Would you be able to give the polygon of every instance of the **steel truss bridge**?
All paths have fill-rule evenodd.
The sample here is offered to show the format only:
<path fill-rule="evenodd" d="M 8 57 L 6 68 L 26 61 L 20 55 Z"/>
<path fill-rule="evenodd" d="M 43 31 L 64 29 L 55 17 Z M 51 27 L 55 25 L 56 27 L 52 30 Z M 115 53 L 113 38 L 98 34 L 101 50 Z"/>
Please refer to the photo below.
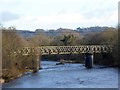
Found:
<path fill-rule="evenodd" d="M 33 47 L 23 47 L 18 49 L 15 53 L 21 53 L 23 55 L 29 55 L 31 53 L 37 52 L 37 54 L 42 55 L 57 54 L 73 54 L 88 53 L 107 53 L 112 52 L 113 47 L 110 45 L 83 45 L 79 46 L 47 46 Z"/>
<path fill-rule="evenodd" d="M 35 72 L 39 71 L 40 65 L 40 56 L 44 55 L 59 54 L 78 54 L 85 53 L 86 60 L 85 65 L 86 67 L 90 67 L 90 69 L 93 65 L 93 54 L 96 53 L 111 53 L 113 49 L 114 48 L 110 45 L 82 45 L 80 46 L 48 46 L 32 47 L 22 47 L 18 49 L 15 51 L 14 50 L 14 55 L 18 55 L 20 54 L 24 56 L 29 56 L 27 55 L 35 54 L 37 57 L 33 60 L 37 63 L 36 64 L 33 71 Z"/>

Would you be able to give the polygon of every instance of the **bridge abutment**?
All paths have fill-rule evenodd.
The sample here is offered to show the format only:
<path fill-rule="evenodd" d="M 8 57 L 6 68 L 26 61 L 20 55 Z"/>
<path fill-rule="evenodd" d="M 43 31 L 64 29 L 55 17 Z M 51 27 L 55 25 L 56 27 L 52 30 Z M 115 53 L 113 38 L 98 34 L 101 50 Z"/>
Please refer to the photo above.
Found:
<path fill-rule="evenodd" d="M 35 65 L 33 71 L 33 73 L 40 71 L 38 70 L 41 69 L 40 60 L 40 56 L 38 54 L 36 57 Z"/>

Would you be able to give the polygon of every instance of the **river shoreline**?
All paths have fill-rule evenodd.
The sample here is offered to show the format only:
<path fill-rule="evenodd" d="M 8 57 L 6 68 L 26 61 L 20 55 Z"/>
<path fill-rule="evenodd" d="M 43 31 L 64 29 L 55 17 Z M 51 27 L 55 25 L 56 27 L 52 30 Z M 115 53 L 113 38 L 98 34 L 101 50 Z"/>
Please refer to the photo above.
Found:
<path fill-rule="evenodd" d="M 118 87 L 118 81 L 117 83 L 118 77 L 118 75 L 117 68 L 109 68 L 101 66 L 96 66 L 96 65 L 91 69 L 86 69 L 83 64 L 74 64 L 66 63 L 63 65 L 57 65 L 55 64 L 59 62 L 46 61 L 42 61 L 41 64 L 43 69 L 39 70 L 39 72 L 32 74 L 34 73 L 25 73 L 27 74 L 23 76 L 10 82 L 6 83 L 3 84 L 3 88 L 11 87 L 12 88 L 97 88 L 95 87 L 100 88 L 102 87 L 107 88 L 114 88 Z M 32 83 L 32 87 L 31 85 Z"/>
<path fill-rule="evenodd" d="M 8 83 L 14 80 L 22 77 L 28 74 L 29 72 L 29 74 L 34 72 L 32 71 L 34 70 L 28 70 L 25 72 L 23 72 L 19 74 L 16 76 L 12 77 L 8 79 L 5 79 L 1 78 L 0 80 L 0 84 Z"/>
<path fill-rule="evenodd" d="M 5 79 L 1 78 L 0 81 L 1 84 L 10 82 L 21 77 L 24 77 L 22 76 L 29 74 L 27 73 L 31 74 L 29 73 L 34 73 L 33 70 L 28 70 L 14 77 L 7 79 Z M 67 63 L 77 63 L 79 62 L 69 61 L 60 62 L 53 61 L 51 62 L 56 62 L 56 65 L 59 65 Z M 41 69 L 42 69 L 42 68 L 41 67 Z"/>
<path fill-rule="evenodd" d="M 15 77 L 10 78 L 9 80 L 6 80 L 2 78 L 1 77 L 0 82 L 1 84 L 8 83 L 14 80 L 25 76 L 26 75 L 28 75 L 34 73 L 33 70 L 28 70 L 25 72 L 20 74 Z M 78 62 L 71 61 L 59 62 L 55 61 L 51 61 L 51 62 L 55 62 L 56 64 L 55 65 L 57 66 L 67 64 L 81 64 Z M 98 68 L 116 68 L 118 67 L 112 66 L 98 66 Z M 84 64 L 81 65 L 86 66 Z M 95 68 L 94 66 L 93 68 Z M 45 61 L 45 60 L 44 59 L 44 61 Z M 49 62 L 49 61 L 48 60 L 48 62 Z M 42 68 L 41 67 L 41 69 L 42 69 Z M 37 72 L 36 71 L 36 73 L 37 73 Z"/>

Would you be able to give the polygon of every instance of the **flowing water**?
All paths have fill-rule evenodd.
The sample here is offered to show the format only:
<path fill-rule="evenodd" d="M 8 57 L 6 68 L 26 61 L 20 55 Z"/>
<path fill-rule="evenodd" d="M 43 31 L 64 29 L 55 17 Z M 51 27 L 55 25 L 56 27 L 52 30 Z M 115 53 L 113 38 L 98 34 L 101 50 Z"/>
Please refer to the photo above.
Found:
<path fill-rule="evenodd" d="M 118 88 L 118 69 L 116 68 L 103 68 L 99 66 L 94 66 L 94 68 L 90 69 L 86 69 L 83 64 L 71 64 L 67 63 L 63 65 L 56 65 L 57 62 L 49 61 L 42 61 L 41 64 L 43 69 L 36 73 L 32 73 L 26 74 L 26 75 L 22 77 L 12 81 L 8 83 L 3 84 L 3 88 L 7 87 L 12 88 Z"/>

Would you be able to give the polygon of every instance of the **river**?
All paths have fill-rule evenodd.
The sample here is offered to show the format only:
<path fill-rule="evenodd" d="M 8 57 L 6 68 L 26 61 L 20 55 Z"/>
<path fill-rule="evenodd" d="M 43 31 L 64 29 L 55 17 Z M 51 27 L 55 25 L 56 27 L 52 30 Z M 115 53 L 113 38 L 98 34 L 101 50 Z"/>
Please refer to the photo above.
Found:
<path fill-rule="evenodd" d="M 3 88 L 37 88 L 118 88 L 118 69 L 116 68 L 106 68 L 99 66 L 94 65 L 94 68 L 90 69 L 86 69 L 83 64 L 71 64 L 67 63 L 64 65 L 56 65 L 57 62 L 49 61 L 42 61 L 41 64 L 43 69 L 36 73 L 28 73 L 22 77 L 7 83 L 3 84 Z"/>

